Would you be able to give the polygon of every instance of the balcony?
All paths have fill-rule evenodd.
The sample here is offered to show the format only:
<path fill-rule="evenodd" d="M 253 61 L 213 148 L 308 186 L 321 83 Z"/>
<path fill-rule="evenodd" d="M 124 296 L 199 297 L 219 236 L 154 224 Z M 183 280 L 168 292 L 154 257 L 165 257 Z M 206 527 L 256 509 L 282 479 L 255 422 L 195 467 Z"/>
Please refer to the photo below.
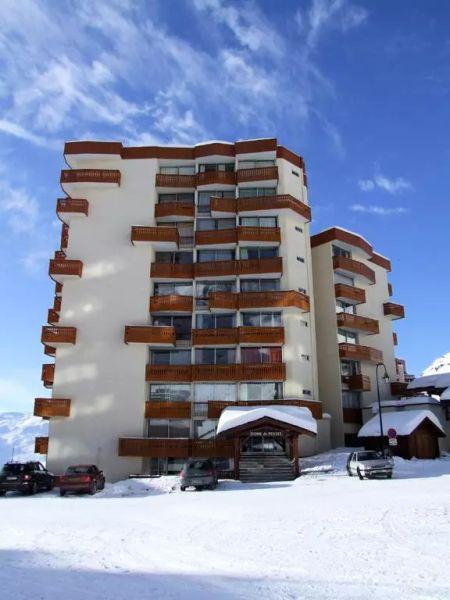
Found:
<path fill-rule="evenodd" d="M 119 456 L 150 458 L 163 458 L 167 457 L 174 458 L 187 458 L 191 456 L 210 458 L 225 458 L 234 456 L 234 450 L 232 441 L 211 439 L 206 440 L 173 439 L 167 438 L 119 438 Z"/>
<path fill-rule="evenodd" d="M 268 278 L 277 277 L 281 277 L 283 270 L 283 265 L 281 257 L 267 258 L 244 260 L 238 260 L 238 275 L 262 275 Z"/>
<path fill-rule="evenodd" d="M 176 333 L 174 327 L 166 326 L 159 327 L 155 326 L 125 326 L 124 341 L 127 344 L 145 344 L 151 346 L 161 347 L 165 346 L 170 347 L 174 347 L 176 343 Z"/>
<path fill-rule="evenodd" d="M 244 292 L 239 294 L 239 308 L 245 310 L 245 309 L 282 308 L 297 308 L 302 312 L 309 312 L 310 308 L 309 298 L 306 294 L 293 290 L 289 291 L 255 292 Z"/>
<path fill-rule="evenodd" d="M 64 223 L 63 224 L 61 230 L 60 248 L 63 250 L 67 249 L 69 237 L 69 226 Z"/>
<path fill-rule="evenodd" d="M 339 346 L 339 355 L 341 359 L 346 359 L 350 360 L 363 361 L 373 363 L 378 363 L 383 361 L 383 353 L 376 349 L 358 344 L 340 343 Z"/>
<path fill-rule="evenodd" d="M 163 202 L 155 205 L 155 219 L 160 222 L 169 221 L 167 222 L 186 221 L 193 221 L 195 216 L 195 205 L 191 202 Z"/>
<path fill-rule="evenodd" d="M 238 169 L 236 173 L 238 183 L 247 182 L 271 181 L 275 186 L 278 179 L 278 166 L 271 166 L 269 167 L 264 167 L 245 169 Z"/>
<path fill-rule="evenodd" d="M 242 364 L 242 381 L 286 381 L 286 373 L 285 364 L 281 363 L 270 363 L 266 364 Z"/>
<path fill-rule="evenodd" d="M 375 283 L 375 272 L 370 267 L 359 261 L 341 256 L 333 256 L 333 269 L 338 272 L 348 276 L 352 276 L 356 275 L 363 278 L 371 284 Z"/>
<path fill-rule="evenodd" d="M 196 245 L 214 248 L 219 245 L 222 247 L 232 247 L 237 244 L 237 229 L 223 229 L 221 230 L 196 231 L 195 236 L 195 241 Z"/>
<path fill-rule="evenodd" d="M 241 364 L 211 365 L 205 364 L 207 365 L 193 365 L 192 370 L 192 377 L 193 381 L 237 381 L 241 379 Z"/>
<path fill-rule="evenodd" d="M 160 296 L 152 296 L 150 299 L 150 311 L 155 313 L 160 312 L 183 313 L 192 313 L 193 307 L 193 296 L 174 295 Z"/>
<path fill-rule="evenodd" d="M 238 261 L 232 260 L 227 261 L 217 261 L 199 262 L 194 264 L 194 277 L 197 278 L 211 279 L 224 278 L 234 278 L 238 272 Z"/>
<path fill-rule="evenodd" d="M 53 310 L 58 313 L 61 311 L 61 304 L 62 302 L 61 297 L 57 296 L 55 296 L 54 299 Z"/>
<path fill-rule="evenodd" d="M 154 227 L 132 226 L 131 231 L 131 242 L 135 245 L 151 244 L 155 250 L 162 251 L 174 251 L 178 250 L 179 242 L 179 234 L 176 227 Z"/>
<path fill-rule="evenodd" d="M 42 327 L 41 342 L 46 345 L 50 345 L 56 347 L 63 344 L 75 344 L 77 331 L 75 327 L 59 327 L 46 326 Z"/>
<path fill-rule="evenodd" d="M 232 310 L 230 311 L 238 310 L 239 306 L 239 294 L 230 292 L 211 292 L 208 297 L 208 301 L 210 310 Z"/>
<path fill-rule="evenodd" d="M 404 306 L 389 302 L 383 304 L 384 315 L 394 320 L 404 318 L 405 315 Z"/>
<path fill-rule="evenodd" d="M 51 259 L 49 263 L 49 274 L 52 279 L 57 282 L 62 283 L 67 279 L 73 279 L 82 276 L 83 264 L 81 260 L 57 259 Z"/>
<path fill-rule="evenodd" d="M 63 287 L 61 283 L 56 282 L 55 285 L 55 297 L 59 297 L 60 298 L 62 294 L 62 289 Z"/>
<path fill-rule="evenodd" d="M 155 279 L 164 280 L 180 279 L 184 280 L 189 279 L 193 279 L 194 274 L 193 273 L 194 268 L 192 263 L 190 264 L 182 264 L 160 263 L 152 263 L 151 265 L 150 274 L 151 278 Z"/>
<path fill-rule="evenodd" d="M 58 323 L 59 321 L 59 314 L 53 309 L 49 309 L 48 312 L 47 321 L 50 325 L 54 325 Z"/>
<path fill-rule="evenodd" d="M 41 380 L 43 383 L 44 387 L 48 389 L 53 387 L 54 377 L 55 365 L 52 363 L 42 364 Z"/>
<path fill-rule="evenodd" d="M 378 320 L 357 315 L 343 312 L 337 314 L 337 327 L 350 331 L 357 332 L 361 332 L 368 335 L 373 334 L 379 334 L 379 325 Z"/>
<path fill-rule="evenodd" d="M 217 329 L 192 329 L 192 346 L 206 346 L 229 345 L 238 345 L 238 328 L 219 328 Z"/>
<path fill-rule="evenodd" d="M 33 415 L 47 419 L 53 417 L 70 417 L 70 411 L 71 399 L 40 398 L 35 398 Z"/>
<path fill-rule="evenodd" d="M 146 365 L 146 381 L 153 382 L 192 382 L 192 369 L 191 365 Z"/>
<path fill-rule="evenodd" d="M 235 217 L 237 210 L 237 201 L 235 198 L 219 197 L 211 197 L 210 202 L 210 209 L 212 218 Z"/>
<path fill-rule="evenodd" d="M 89 202 L 85 199 L 61 198 L 57 200 L 56 213 L 60 220 L 69 225 L 72 219 L 74 218 L 86 216 L 88 215 Z"/>
<path fill-rule="evenodd" d="M 393 332 L 393 345 L 397 346 L 398 344 L 398 337 L 396 332 Z"/>
<path fill-rule="evenodd" d="M 407 385 L 408 387 L 408 382 L 403 382 L 398 381 L 394 382 L 390 382 L 390 390 L 392 395 L 395 396 L 405 396 L 408 394 Z"/>
<path fill-rule="evenodd" d="M 284 195 L 267 196 L 249 197 L 245 197 L 237 199 L 237 210 L 241 216 L 277 216 L 280 210 L 285 209 L 291 210 L 304 218 L 308 223 L 311 219 L 311 210 L 309 206 L 290 195 Z"/>
<path fill-rule="evenodd" d="M 371 381 L 369 376 L 364 375 L 360 374 L 355 374 L 357 375 L 342 376 L 342 384 L 346 385 L 350 391 L 359 391 L 366 392 L 371 391 Z"/>
<path fill-rule="evenodd" d="M 322 406 L 321 402 L 311 400 L 289 399 L 277 400 L 267 401 L 267 404 L 279 406 L 291 406 L 306 407 L 310 409 L 314 418 L 321 419 L 323 415 Z M 207 417 L 210 419 L 218 419 L 223 409 L 229 406 L 261 406 L 262 402 L 260 401 L 239 401 L 235 402 L 219 401 L 211 401 L 207 403 Z"/>
<path fill-rule="evenodd" d="M 35 448 L 34 450 L 36 454 L 41 454 L 46 455 L 48 452 L 48 446 L 49 438 L 47 437 L 36 437 L 35 440 Z"/>
<path fill-rule="evenodd" d="M 44 348 L 44 354 L 46 354 L 46 355 L 54 358 L 56 355 L 56 348 L 51 346 L 45 345 Z"/>
<path fill-rule="evenodd" d="M 236 173 L 233 171 L 207 171 L 209 172 L 197 173 L 196 178 L 196 183 L 198 187 L 205 186 L 214 186 L 218 185 L 223 186 L 223 185 L 232 186 L 236 186 Z"/>
<path fill-rule="evenodd" d="M 337 283 L 335 286 L 335 295 L 336 299 L 341 300 L 354 305 L 361 304 L 366 302 L 366 294 L 364 289 L 355 287 L 347 284 Z"/>
<path fill-rule="evenodd" d="M 246 246 L 250 246 L 254 245 L 258 246 L 265 245 L 279 245 L 281 241 L 280 229 L 277 227 L 249 227 L 241 226 L 237 228 L 237 238 L 240 245 L 244 241 Z"/>
<path fill-rule="evenodd" d="M 119 170 L 103 169 L 72 169 L 61 171 L 60 183 L 64 191 L 69 197 L 76 196 L 80 190 L 88 188 L 107 189 L 119 187 L 121 180 L 121 174 Z"/>
<path fill-rule="evenodd" d="M 182 401 L 151 401 L 153 400 L 145 402 L 145 418 L 166 419 L 191 419 L 191 403 Z"/>
<path fill-rule="evenodd" d="M 362 408 L 349 408 L 343 407 L 343 423 L 347 423 L 362 425 Z"/>
<path fill-rule="evenodd" d="M 194 190 L 196 186 L 196 174 L 156 174 L 156 180 L 155 184 L 157 188 L 166 188 L 177 189 L 182 188 L 188 190 Z"/>
<path fill-rule="evenodd" d="M 246 345 L 283 345 L 285 340 L 284 331 L 284 327 L 260 327 L 242 326 L 238 328 L 238 337 L 239 344 Z"/>

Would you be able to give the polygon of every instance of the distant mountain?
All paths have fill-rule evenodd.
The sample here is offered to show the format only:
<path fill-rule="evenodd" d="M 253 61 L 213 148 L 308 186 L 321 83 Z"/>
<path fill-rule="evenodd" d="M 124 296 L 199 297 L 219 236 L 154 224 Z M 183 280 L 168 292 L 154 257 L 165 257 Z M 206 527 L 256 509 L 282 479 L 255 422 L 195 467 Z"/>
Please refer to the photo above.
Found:
<path fill-rule="evenodd" d="M 11 412 L 0 413 L 0 466 L 5 462 L 11 459 L 14 448 L 14 460 L 42 460 L 42 456 L 34 454 L 34 438 L 37 436 L 46 436 L 48 433 L 48 425 L 46 421 L 28 414 Z"/>
<path fill-rule="evenodd" d="M 450 352 L 449 352 L 438 358 L 427 368 L 422 372 L 422 376 L 434 375 L 446 373 L 450 373 Z"/>

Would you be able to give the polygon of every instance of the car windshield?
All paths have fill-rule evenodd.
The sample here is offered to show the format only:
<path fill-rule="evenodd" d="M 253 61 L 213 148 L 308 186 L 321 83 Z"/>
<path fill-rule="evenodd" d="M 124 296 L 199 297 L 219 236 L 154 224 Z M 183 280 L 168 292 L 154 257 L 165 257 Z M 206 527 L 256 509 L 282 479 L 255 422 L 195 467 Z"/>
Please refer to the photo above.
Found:
<path fill-rule="evenodd" d="M 382 458 L 379 452 L 371 451 L 369 452 L 362 452 L 358 453 L 358 460 L 363 461 L 371 460 L 375 460 L 381 458 Z"/>
<path fill-rule="evenodd" d="M 67 474 L 84 474 L 89 473 L 91 467 L 87 466 L 79 465 L 77 466 L 71 466 L 67 468 L 66 473 Z"/>
<path fill-rule="evenodd" d="M 189 471 L 199 471 L 197 470 L 204 471 L 211 470 L 212 467 L 210 463 L 206 461 L 195 461 L 188 463 L 186 466 L 186 470 Z"/>
<path fill-rule="evenodd" d="M 4 465 L 2 470 L 2 474 L 18 474 L 25 471 L 29 471 L 30 470 L 30 466 L 29 465 L 21 464 L 7 464 L 5 465 Z"/>

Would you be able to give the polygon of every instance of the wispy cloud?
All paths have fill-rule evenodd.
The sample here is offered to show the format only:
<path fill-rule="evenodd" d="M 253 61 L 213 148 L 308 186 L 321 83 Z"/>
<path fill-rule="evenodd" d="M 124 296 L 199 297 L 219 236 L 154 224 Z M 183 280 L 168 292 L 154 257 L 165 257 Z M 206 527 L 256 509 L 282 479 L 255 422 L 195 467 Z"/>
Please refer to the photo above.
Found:
<path fill-rule="evenodd" d="M 401 177 L 391 178 L 385 176 L 381 174 L 377 174 L 372 178 L 358 180 L 358 185 L 361 191 L 368 192 L 375 190 L 377 188 L 385 191 L 391 194 L 396 194 L 405 190 L 410 190 L 414 188 L 411 182 Z"/>
<path fill-rule="evenodd" d="M 26 190 L 22 188 L 14 188 L 5 182 L 0 182 L 0 212 L 5 215 L 6 222 L 10 229 L 15 233 L 30 232 L 35 226 L 38 215 L 38 203 L 36 199 L 30 196 Z"/>
<path fill-rule="evenodd" d="M 381 216 L 386 216 L 403 214 L 407 212 L 407 209 L 404 207 L 386 207 L 375 205 L 370 205 L 354 204 L 349 207 L 349 209 L 354 212 L 365 213 Z"/>

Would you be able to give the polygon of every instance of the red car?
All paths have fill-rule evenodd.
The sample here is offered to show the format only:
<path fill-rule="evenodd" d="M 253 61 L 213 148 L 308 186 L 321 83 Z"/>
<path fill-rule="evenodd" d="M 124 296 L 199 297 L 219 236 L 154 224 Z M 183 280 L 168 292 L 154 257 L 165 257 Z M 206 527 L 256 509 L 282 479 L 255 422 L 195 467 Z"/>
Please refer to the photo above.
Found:
<path fill-rule="evenodd" d="M 68 467 L 64 475 L 60 476 L 58 480 L 58 485 L 60 489 L 60 496 L 64 496 L 67 492 L 86 493 L 93 495 L 99 490 L 105 489 L 105 478 L 103 472 L 98 469 L 95 465 L 73 465 Z"/>

